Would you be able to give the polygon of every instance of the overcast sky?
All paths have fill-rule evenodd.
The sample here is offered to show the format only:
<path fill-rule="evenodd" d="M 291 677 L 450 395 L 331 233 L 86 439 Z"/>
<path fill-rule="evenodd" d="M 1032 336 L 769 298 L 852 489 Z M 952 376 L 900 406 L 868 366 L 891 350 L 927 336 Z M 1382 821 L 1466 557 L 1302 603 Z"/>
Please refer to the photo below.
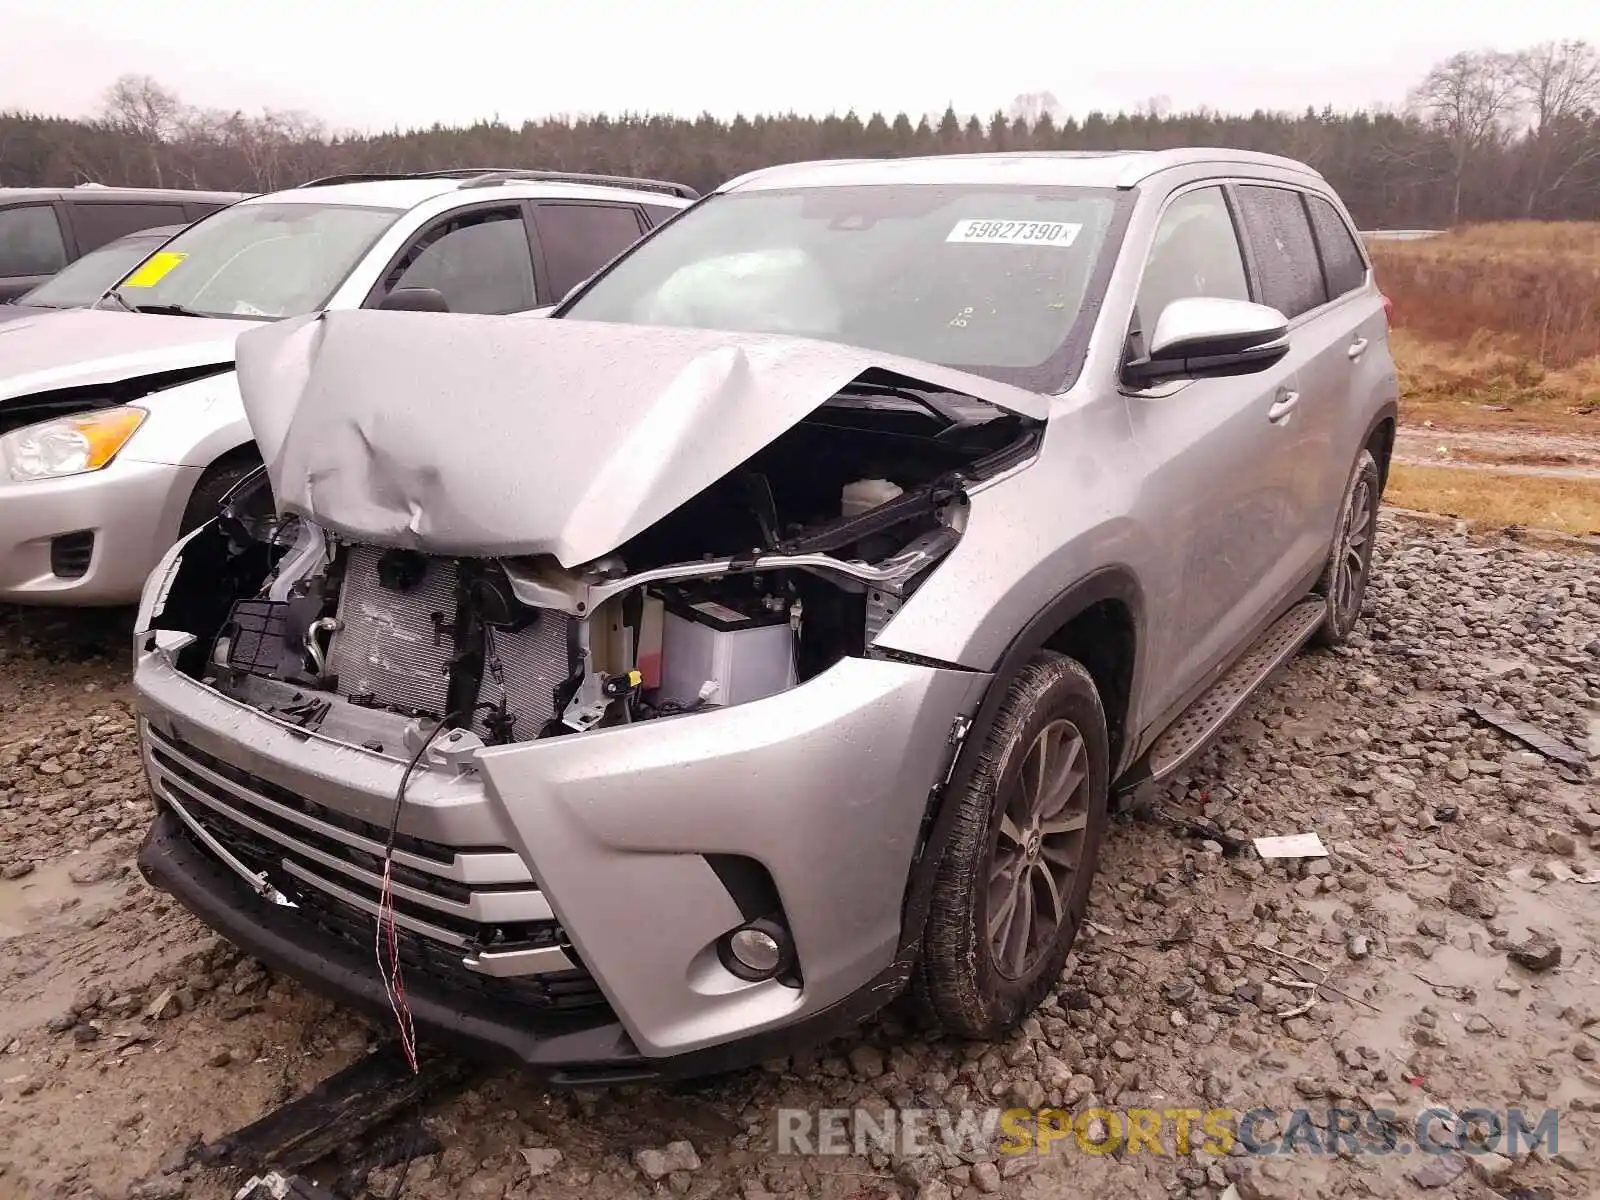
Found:
<path fill-rule="evenodd" d="M 1431 63 L 1461 48 L 1505 48 L 1572 36 L 1600 43 L 1600 6 L 1569 0 L 1345 0 L 1333 4 L 1256 0 L 1115 0 L 1109 3 L 972 0 L 697 0 L 679 5 L 585 0 L 385 0 L 204 0 L 0 0 L 0 108 L 87 115 L 114 77 L 129 72 L 153 75 L 193 105 L 255 111 L 265 106 L 307 109 L 337 128 L 374 128 L 631 110 L 679 113 L 909 111 L 991 112 L 1024 91 L 1052 91 L 1068 111 L 1129 108 L 1163 95 L 1178 109 L 1206 106 L 1222 110 L 1396 104 Z"/>

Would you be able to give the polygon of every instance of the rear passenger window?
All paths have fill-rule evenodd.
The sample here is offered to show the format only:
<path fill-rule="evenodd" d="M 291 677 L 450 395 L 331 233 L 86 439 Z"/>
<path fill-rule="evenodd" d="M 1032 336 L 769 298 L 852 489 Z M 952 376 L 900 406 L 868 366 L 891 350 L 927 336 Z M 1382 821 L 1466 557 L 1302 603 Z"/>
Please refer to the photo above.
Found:
<path fill-rule="evenodd" d="M 535 210 L 536 226 L 549 277 L 553 300 L 559 301 L 573 288 L 638 240 L 642 232 L 639 219 L 633 207 L 601 204 L 539 204 Z"/>
<path fill-rule="evenodd" d="M 1195 297 L 1250 300 L 1246 274 L 1237 237 L 1227 204 L 1220 187 L 1207 187 L 1180 195 L 1165 210 L 1155 236 L 1138 293 L 1135 318 L 1147 346 L 1162 312 L 1174 300 Z"/>
<path fill-rule="evenodd" d="M 77 235 L 79 254 L 84 253 L 131 233 L 160 226 L 185 224 L 186 216 L 182 204 L 98 202 L 75 201 L 71 203 L 71 220 Z"/>
<path fill-rule="evenodd" d="M 38 204 L 0 209 L 0 277 L 21 277 L 53 274 L 66 264 L 66 251 L 59 223 L 53 205 Z"/>
<path fill-rule="evenodd" d="M 1362 287 L 1366 277 L 1366 263 L 1348 225 L 1333 205 L 1321 197 L 1308 196 L 1307 201 L 1322 261 L 1330 298 L 1336 298 Z"/>
<path fill-rule="evenodd" d="M 1276 308 L 1291 320 L 1328 300 L 1320 262 L 1300 192 L 1291 189 L 1243 184 L 1238 189 L 1243 224 L 1260 274 L 1262 289 L 1261 302 Z"/>

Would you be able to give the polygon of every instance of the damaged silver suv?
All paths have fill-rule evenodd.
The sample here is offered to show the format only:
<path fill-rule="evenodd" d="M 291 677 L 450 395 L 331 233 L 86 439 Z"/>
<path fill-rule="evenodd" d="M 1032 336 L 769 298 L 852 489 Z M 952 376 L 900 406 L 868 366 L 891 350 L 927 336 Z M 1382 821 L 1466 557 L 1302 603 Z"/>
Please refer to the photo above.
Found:
<path fill-rule="evenodd" d="M 1320 175 L 1296 161 L 1221 149 L 1090 155 L 1005 155 L 787 165 L 735 179 L 660 227 L 540 319 L 395 312 L 329 312 L 252 331 L 239 342 L 240 388 L 266 467 L 166 557 L 147 584 L 135 635 L 143 746 L 159 814 L 139 858 L 143 873 L 245 949 L 337 996 L 387 1012 L 373 926 L 380 920 L 423 1034 L 513 1056 L 560 1082 L 591 1083 L 715 1071 L 835 1034 L 908 990 L 947 1032 L 988 1039 L 1015 1025 L 1058 983 L 1115 806 L 1180 771 L 1273 670 L 1309 640 L 1338 644 L 1359 618 L 1397 409 L 1386 305 L 1344 207 Z"/>

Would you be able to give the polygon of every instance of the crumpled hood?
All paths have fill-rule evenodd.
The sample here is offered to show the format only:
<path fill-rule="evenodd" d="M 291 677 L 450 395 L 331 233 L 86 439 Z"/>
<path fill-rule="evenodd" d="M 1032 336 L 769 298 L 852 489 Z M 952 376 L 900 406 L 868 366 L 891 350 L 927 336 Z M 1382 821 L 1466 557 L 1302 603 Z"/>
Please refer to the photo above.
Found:
<path fill-rule="evenodd" d="M 252 321 L 151 315 L 92 309 L 48 311 L 0 324 L 0 404 L 13 397 L 80 386 L 119 382 L 140 376 L 232 362 L 236 337 L 258 324 Z"/>
<path fill-rule="evenodd" d="M 238 344 L 238 386 L 281 512 L 302 515 L 330 530 L 370 544 L 480 557 L 549 554 L 570 568 L 606 554 L 682 504 L 811 413 L 862 372 L 874 366 L 1037 418 L 1046 414 L 1048 398 L 966 373 L 844 346 L 797 338 L 549 319 L 374 311 L 323 313 L 251 331 Z"/>

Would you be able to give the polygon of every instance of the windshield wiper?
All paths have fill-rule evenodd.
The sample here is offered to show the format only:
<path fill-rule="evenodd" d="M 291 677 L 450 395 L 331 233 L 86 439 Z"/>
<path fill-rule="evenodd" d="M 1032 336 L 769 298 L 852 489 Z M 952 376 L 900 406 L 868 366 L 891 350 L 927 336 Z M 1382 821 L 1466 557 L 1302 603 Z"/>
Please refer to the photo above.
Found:
<path fill-rule="evenodd" d="M 115 290 L 110 290 L 103 295 L 97 305 L 106 300 L 111 300 L 124 310 L 130 312 L 137 312 L 137 308 L 124 298 Z"/>
<path fill-rule="evenodd" d="M 138 313 L 154 315 L 168 315 L 203 318 L 210 318 L 214 314 L 194 310 L 180 304 L 168 303 L 166 304 L 127 304 L 130 310 Z"/>
<path fill-rule="evenodd" d="M 999 410 L 987 402 L 947 389 L 892 384 L 856 379 L 843 386 L 836 394 L 841 397 L 871 398 L 878 397 L 910 403 L 949 427 L 985 423 L 999 415 Z"/>

